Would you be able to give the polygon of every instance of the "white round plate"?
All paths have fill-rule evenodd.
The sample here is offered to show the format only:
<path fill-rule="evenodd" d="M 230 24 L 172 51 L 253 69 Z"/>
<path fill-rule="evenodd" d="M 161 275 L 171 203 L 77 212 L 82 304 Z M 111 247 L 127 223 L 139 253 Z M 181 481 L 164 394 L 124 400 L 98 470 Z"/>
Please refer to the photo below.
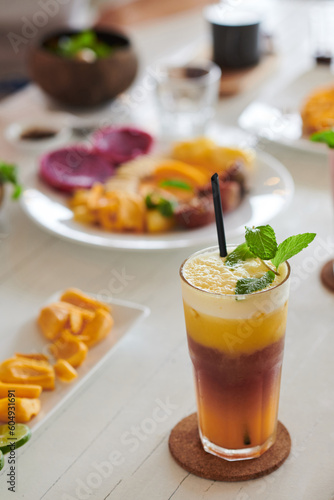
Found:
<path fill-rule="evenodd" d="M 303 126 L 300 111 L 305 101 L 309 95 L 317 89 L 332 85 L 334 76 L 331 68 L 324 66 L 313 66 L 300 75 L 281 90 L 279 94 L 272 95 L 266 102 L 254 101 L 243 111 L 239 118 L 238 123 L 241 128 L 249 133 L 254 134 L 261 140 L 262 139 L 305 152 L 309 152 L 328 155 L 328 147 L 324 144 L 312 142 L 309 138 L 303 135 Z"/>
<path fill-rule="evenodd" d="M 35 173 L 21 197 L 21 203 L 24 210 L 29 217 L 40 226 L 51 233 L 67 240 L 82 244 L 105 248 L 115 248 L 131 250 L 152 250 L 188 247 L 199 245 L 205 245 L 216 241 L 216 231 L 215 224 L 211 224 L 202 228 L 191 230 L 175 231 L 157 235 L 110 233 L 98 228 L 87 226 L 74 221 L 72 212 L 67 205 L 68 198 L 50 189 L 39 180 Z M 266 223 L 279 213 L 289 202 L 293 196 L 294 188 L 292 177 L 283 165 L 273 157 L 262 152 L 257 154 L 257 165 L 251 192 L 245 197 L 241 205 L 233 212 L 225 216 L 225 229 L 227 238 L 231 241 L 235 237 L 244 233 L 244 226 L 260 225 Z"/>

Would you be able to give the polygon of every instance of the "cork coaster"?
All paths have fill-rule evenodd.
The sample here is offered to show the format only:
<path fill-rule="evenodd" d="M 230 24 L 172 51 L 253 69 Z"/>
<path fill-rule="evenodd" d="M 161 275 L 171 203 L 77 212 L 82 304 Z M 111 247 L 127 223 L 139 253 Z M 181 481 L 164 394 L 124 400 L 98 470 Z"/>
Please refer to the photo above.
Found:
<path fill-rule="evenodd" d="M 279 468 L 289 455 L 291 447 L 291 439 L 288 431 L 282 423 L 278 422 L 276 441 L 272 447 L 260 457 L 255 459 L 231 462 L 225 460 L 205 452 L 201 443 L 198 431 L 197 414 L 193 413 L 177 424 L 171 432 L 169 440 L 169 448 L 172 455 L 178 464 L 186 470 L 193 474 L 206 479 L 231 482 L 238 481 L 244 481 L 261 477 L 269 474 Z"/>
<path fill-rule="evenodd" d="M 321 271 L 321 280 L 325 287 L 334 292 L 334 273 L 333 268 L 334 264 L 334 260 L 331 260 L 324 265 Z"/>

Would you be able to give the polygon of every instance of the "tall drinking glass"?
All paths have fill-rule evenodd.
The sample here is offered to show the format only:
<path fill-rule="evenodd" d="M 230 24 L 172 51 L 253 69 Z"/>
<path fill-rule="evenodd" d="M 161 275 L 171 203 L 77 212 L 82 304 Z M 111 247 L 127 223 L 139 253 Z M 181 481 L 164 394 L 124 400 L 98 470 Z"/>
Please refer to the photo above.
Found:
<path fill-rule="evenodd" d="M 197 402 L 199 429 L 200 436 L 204 449 L 208 452 L 231 461 L 255 458 L 261 455 L 275 442 L 285 333 L 289 292 L 290 267 L 288 263 L 282 263 L 279 269 L 280 277 L 270 288 L 247 295 L 235 295 L 234 290 L 229 285 L 231 271 L 220 261 L 218 247 L 212 247 L 193 254 L 183 263 L 180 270 L 185 318 L 190 356 L 193 364 Z M 262 272 L 263 263 L 250 260 L 243 264 L 249 274 Z"/>
<path fill-rule="evenodd" d="M 330 291 L 334 292 L 334 259 L 329 260 L 323 267 L 321 271 L 321 279 L 323 283 Z M 333 200 L 334 202 L 334 149 L 330 147 L 329 152 L 329 157 L 330 177 L 332 192 Z"/>

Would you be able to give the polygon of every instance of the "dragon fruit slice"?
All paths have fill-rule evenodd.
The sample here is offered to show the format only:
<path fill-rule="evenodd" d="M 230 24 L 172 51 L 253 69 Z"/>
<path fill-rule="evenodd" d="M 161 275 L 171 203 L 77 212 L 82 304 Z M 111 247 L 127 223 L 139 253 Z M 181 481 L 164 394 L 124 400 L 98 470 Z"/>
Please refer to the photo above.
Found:
<path fill-rule="evenodd" d="M 128 161 L 140 155 L 147 154 L 150 150 L 152 146 L 153 140 L 152 136 L 145 132 L 135 128 L 129 127 L 113 128 L 115 127 L 106 127 L 97 131 L 93 136 L 93 149 L 101 154 L 112 163 L 117 165 Z"/>
<path fill-rule="evenodd" d="M 92 151 L 82 146 L 74 146 L 63 148 L 46 154 L 41 158 L 39 174 L 42 179 L 52 187 L 65 192 L 70 192 L 76 189 L 88 189 L 96 182 L 104 182 L 113 175 L 114 170 L 114 166 L 99 154 Z"/>

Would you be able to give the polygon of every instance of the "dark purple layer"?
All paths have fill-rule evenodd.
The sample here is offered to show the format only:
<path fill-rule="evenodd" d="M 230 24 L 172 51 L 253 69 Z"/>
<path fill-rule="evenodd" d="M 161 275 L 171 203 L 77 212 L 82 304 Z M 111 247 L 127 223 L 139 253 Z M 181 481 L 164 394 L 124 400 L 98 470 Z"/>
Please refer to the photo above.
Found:
<path fill-rule="evenodd" d="M 263 377 L 265 375 L 280 367 L 283 359 L 284 341 L 284 337 L 278 341 L 262 349 L 256 351 L 250 354 L 230 355 L 219 350 L 204 346 L 196 342 L 188 335 L 188 342 L 190 354 L 195 369 L 203 372 L 213 381 L 218 381 L 225 386 L 242 384 L 248 386 L 253 378 Z"/>

